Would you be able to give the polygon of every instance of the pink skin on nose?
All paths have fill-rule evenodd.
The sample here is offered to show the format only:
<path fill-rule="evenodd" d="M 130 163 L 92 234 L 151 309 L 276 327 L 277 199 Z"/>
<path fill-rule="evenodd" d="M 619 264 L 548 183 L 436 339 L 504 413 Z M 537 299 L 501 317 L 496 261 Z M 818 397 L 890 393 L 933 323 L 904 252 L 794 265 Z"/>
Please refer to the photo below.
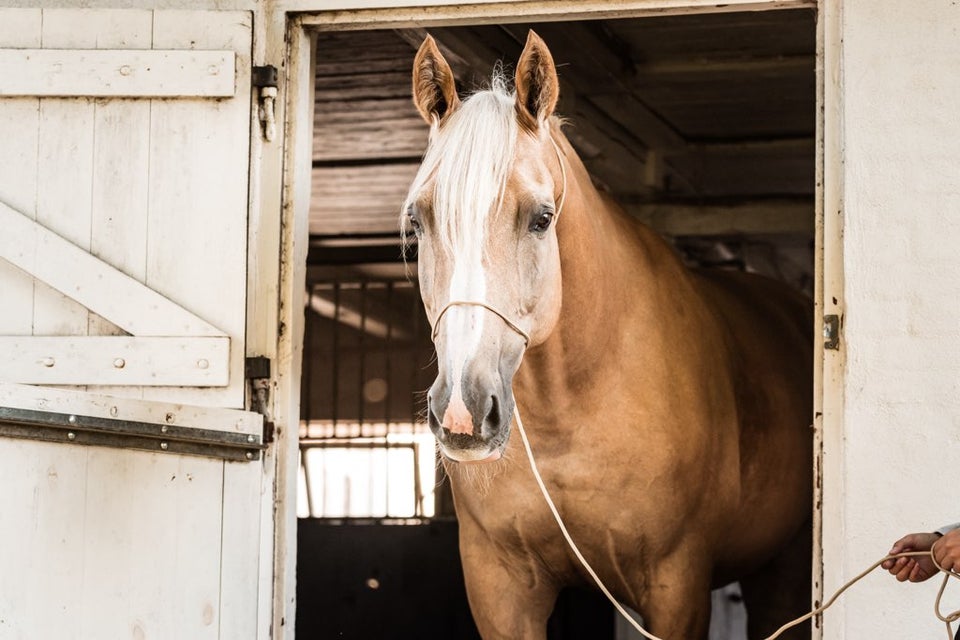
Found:
<path fill-rule="evenodd" d="M 446 409 L 442 423 L 443 428 L 447 429 L 453 434 L 473 435 L 473 424 L 472 417 L 463 400 L 460 394 L 456 393 L 451 399 Z"/>

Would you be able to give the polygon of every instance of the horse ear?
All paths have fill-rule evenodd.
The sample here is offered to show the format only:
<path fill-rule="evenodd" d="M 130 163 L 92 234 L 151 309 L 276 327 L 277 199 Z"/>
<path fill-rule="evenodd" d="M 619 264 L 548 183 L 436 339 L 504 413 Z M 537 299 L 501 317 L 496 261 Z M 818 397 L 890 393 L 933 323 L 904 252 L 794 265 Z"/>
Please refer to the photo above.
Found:
<path fill-rule="evenodd" d="M 458 107 L 459 102 L 452 70 L 440 51 L 433 37 L 427 34 L 414 59 L 412 84 L 414 104 L 426 122 L 431 125 L 437 124 Z"/>
<path fill-rule="evenodd" d="M 531 30 L 517 65 L 515 85 L 516 89 L 516 105 L 521 124 L 534 131 L 551 116 L 556 106 L 559 95 L 559 84 L 553 58 L 546 44 L 535 32 Z"/>

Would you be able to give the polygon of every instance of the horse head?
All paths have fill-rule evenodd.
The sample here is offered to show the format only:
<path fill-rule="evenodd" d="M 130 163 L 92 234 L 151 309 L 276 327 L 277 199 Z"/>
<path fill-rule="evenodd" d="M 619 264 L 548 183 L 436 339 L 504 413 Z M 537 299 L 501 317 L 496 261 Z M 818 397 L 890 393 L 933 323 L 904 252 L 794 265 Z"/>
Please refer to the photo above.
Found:
<path fill-rule="evenodd" d="M 556 225 L 563 199 L 565 175 L 562 155 L 551 133 L 559 85 L 552 56 L 541 38 L 531 32 L 518 62 L 513 93 L 499 74 L 494 75 L 491 88 L 459 101 L 451 68 L 429 35 L 416 54 L 413 71 L 414 104 L 431 129 L 428 147 L 403 207 L 400 227 L 417 235 L 419 280 L 423 302 L 433 328 L 439 373 L 428 393 L 428 421 L 446 458 L 460 462 L 499 460 L 508 440 L 515 402 L 511 384 L 526 349 L 542 343 L 556 326 L 561 302 L 560 265 Z"/>

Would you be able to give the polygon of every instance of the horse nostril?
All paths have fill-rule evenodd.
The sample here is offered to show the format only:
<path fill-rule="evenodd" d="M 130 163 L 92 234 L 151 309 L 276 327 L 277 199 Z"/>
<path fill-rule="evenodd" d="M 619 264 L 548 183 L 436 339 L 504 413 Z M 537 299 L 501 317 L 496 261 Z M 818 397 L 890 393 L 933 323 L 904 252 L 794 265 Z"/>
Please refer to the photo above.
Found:
<path fill-rule="evenodd" d="M 499 427 L 501 419 L 500 403 L 496 395 L 491 396 L 491 407 L 486 416 L 486 422 L 493 428 Z"/>
<path fill-rule="evenodd" d="M 428 425 L 434 433 L 440 433 L 441 423 L 434 410 L 434 403 L 428 399 L 427 406 Z"/>

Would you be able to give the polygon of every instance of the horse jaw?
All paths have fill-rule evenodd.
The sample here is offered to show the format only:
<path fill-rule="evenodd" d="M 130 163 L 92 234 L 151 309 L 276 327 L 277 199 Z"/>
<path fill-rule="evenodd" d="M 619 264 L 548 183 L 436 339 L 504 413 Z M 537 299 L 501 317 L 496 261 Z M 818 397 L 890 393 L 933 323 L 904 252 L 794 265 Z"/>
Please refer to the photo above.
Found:
<path fill-rule="evenodd" d="M 441 444 L 441 452 L 448 461 L 459 464 L 467 464 L 474 465 L 492 463 L 501 460 L 502 456 L 502 448 L 498 446 L 491 452 L 484 457 L 478 457 L 485 455 L 481 452 L 477 451 L 460 451 L 453 454 L 444 450 Z"/>

